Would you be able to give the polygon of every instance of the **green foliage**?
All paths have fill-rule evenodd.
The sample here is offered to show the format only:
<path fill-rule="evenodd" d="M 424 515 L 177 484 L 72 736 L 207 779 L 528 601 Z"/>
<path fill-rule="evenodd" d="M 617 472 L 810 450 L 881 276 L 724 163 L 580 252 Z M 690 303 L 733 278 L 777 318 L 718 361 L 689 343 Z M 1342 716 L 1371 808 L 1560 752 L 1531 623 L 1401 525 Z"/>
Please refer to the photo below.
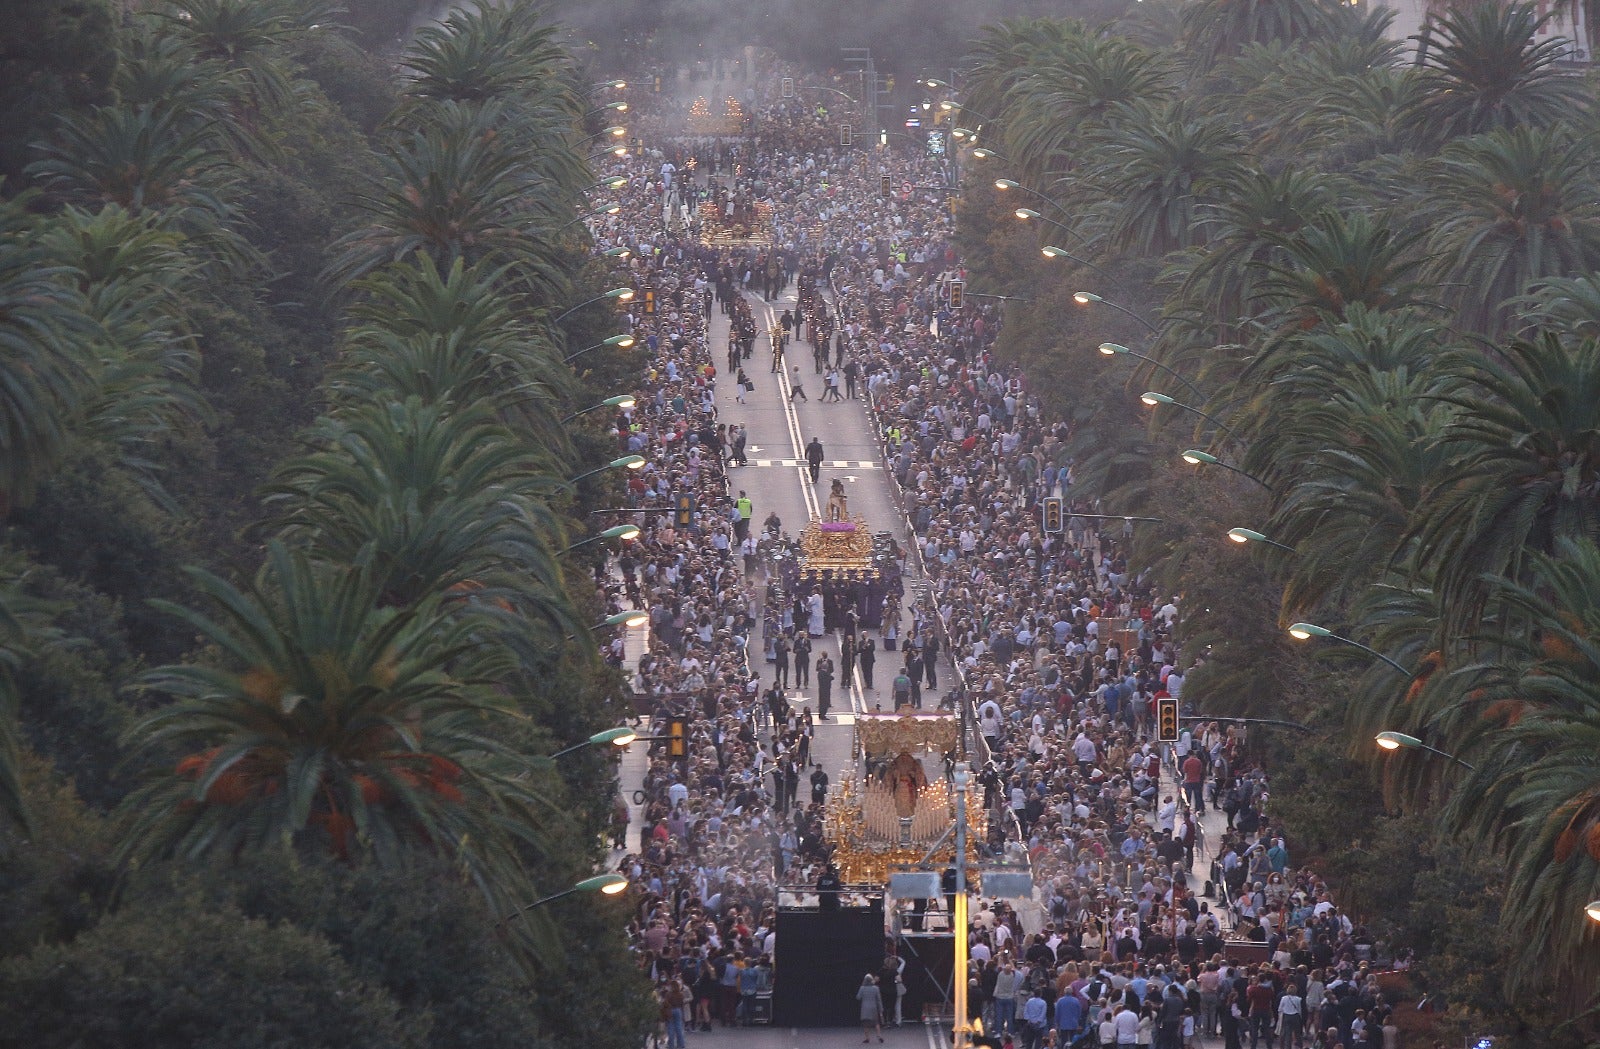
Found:
<path fill-rule="evenodd" d="M 292 927 L 249 920 L 231 909 L 200 909 L 192 899 L 176 898 L 126 908 L 65 945 L 39 947 L 27 956 L 0 963 L 0 1011 L 13 1018 L 10 1036 L 40 1049 L 68 1049 L 89 1040 L 108 1049 L 263 1049 L 284 1045 L 386 1049 L 421 1046 L 425 1040 L 399 1022 L 397 1006 L 381 990 L 364 985 L 326 942 Z"/>
<path fill-rule="evenodd" d="M 29 158 L 28 147 L 60 116 L 86 106 L 104 102 L 119 59 L 115 44 L 116 6 L 108 0 L 76 0 L 66 3 L 45 3 L 38 0 L 7 0 L 0 4 L 0 24 L 7 28 L 0 42 L 0 66 L 6 73 L 0 80 L 0 177 L 8 190 L 15 192 L 17 177 Z"/>

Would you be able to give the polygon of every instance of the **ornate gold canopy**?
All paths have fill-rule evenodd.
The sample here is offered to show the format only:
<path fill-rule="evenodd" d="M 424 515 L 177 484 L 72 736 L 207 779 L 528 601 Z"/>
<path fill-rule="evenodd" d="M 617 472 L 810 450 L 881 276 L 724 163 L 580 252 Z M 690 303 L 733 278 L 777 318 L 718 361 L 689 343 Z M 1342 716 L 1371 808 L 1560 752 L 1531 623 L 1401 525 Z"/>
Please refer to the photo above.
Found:
<path fill-rule="evenodd" d="M 959 736 L 959 722 L 954 715 L 902 713 L 896 716 L 859 715 L 856 722 L 856 731 L 863 752 L 871 756 L 930 749 L 945 753 L 953 752 L 957 748 Z"/>

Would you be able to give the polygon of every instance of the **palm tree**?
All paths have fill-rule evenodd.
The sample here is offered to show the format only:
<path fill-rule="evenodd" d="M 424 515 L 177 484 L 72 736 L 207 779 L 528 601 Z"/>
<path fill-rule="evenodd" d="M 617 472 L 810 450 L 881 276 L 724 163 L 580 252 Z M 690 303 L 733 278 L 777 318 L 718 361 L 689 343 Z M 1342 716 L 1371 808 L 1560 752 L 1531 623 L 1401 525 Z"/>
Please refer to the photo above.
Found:
<path fill-rule="evenodd" d="M 573 102 L 572 58 L 558 41 L 559 25 L 546 20 L 539 6 L 522 0 L 504 5 L 452 9 L 441 23 L 426 25 L 417 31 L 401 63 L 409 75 L 407 93 L 416 98 L 463 103 L 503 102 L 566 93 Z M 573 105 L 569 120 L 583 116 Z"/>
<path fill-rule="evenodd" d="M 31 819 L 22 795 L 20 776 L 20 743 L 17 725 L 19 698 L 12 672 L 27 652 L 28 645 L 47 629 L 48 606 L 24 593 L 20 584 L 24 565 L 19 557 L 7 551 L 0 551 L 0 815 L 27 829 L 31 828 Z"/>
<path fill-rule="evenodd" d="M 1272 235 L 1287 255 L 1287 262 L 1269 264 L 1259 297 L 1263 307 L 1262 317 L 1277 335 L 1250 367 L 1257 374 L 1279 367 L 1278 349 L 1283 339 L 1321 324 L 1340 322 L 1355 305 L 1380 312 L 1427 304 L 1417 277 L 1424 261 L 1419 248 L 1422 233 L 1404 231 L 1398 224 L 1365 212 L 1330 209 L 1291 235 Z"/>
<path fill-rule="evenodd" d="M 548 539 L 560 539 L 560 528 L 543 497 L 558 486 L 535 452 L 496 423 L 486 410 L 444 402 L 428 405 L 413 400 L 370 402 L 324 422 L 315 438 L 321 449 L 293 459 L 278 471 L 266 498 L 286 539 L 302 543 L 320 560 L 366 567 L 380 606 L 407 607 L 470 583 L 489 592 L 485 596 L 513 601 L 522 616 L 546 620 L 566 632 L 576 628 L 576 619 L 562 589 L 561 568 Z"/>
<path fill-rule="evenodd" d="M 239 74 L 246 91 L 234 111 L 245 124 L 253 124 L 261 111 L 292 106 L 296 91 L 293 68 L 284 48 L 294 37 L 311 29 L 336 29 L 334 9 L 315 0 L 172 0 L 169 10 L 162 14 L 169 34 L 183 41 L 201 61 L 211 61 Z"/>
<path fill-rule="evenodd" d="M 424 405 L 446 401 L 495 409 L 519 434 L 556 456 L 567 452 L 570 436 L 560 420 L 573 375 L 542 334 L 517 318 L 510 296 L 498 289 L 504 270 L 484 264 L 468 269 L 459 260 L 443 275 L 430 259 L 424 256 L 412 263 L 387 267 L 355 286 L 363 297 L 352 312 L 361 322 L 347 335 L 342 365 L 329 383 L 339 401 L 419 398 Z"/>
<path fill-rule="evenodd" d="M 1548 984 L 1574 1012 L 1593 1004 L 1600 973 L 1600 932 L 1582 916 L 1586 903 L 1600 896 L 1600 768 L 1593 757 L 1600 749 L 1600 551 L 1591 538 L 1558 538 L 1550 552 L 1530 555 L 1523 583 L 1504 578 L 1494 583 L 1490 603 L 1496 623 L 1517 624 L 1515 630 L 1488 630 L 1489 658 L 1455 672 L 1433 722 L 1441 744 L 1476 765 L 1456 786 L 1444 811 L 1448 828 L 1470 841 L 1487 843 L 1506 858 L 1508 873 L 1507 897 L 1519 903 L 1502 911 L 1502 941 L 1510 945 L 1506 969 L 1511 991 Z"/>
<path fill-rule="evenodd" d="M 469 265 L 486 260 L 511 268 L 548 296 L 564 282 L 541 228 L 549 229 L 564 212 L 561 188 L 535 180 L 526 158 L 499 133 L 500 111 L 495 105 L 469 108 L 446 102 L 431 109 L 432 119 L 383 156 L 383 183 L 357 202 L 370 218 L 369 225 L 340 238 L 330 249 L 336 254 L 325 275 L 339 288 L 385 264 L 425 256 L 445 270 L 459 259 Z"/>
<path fill-rule="evenodd" d="M 1306 40 L 1328 32 L 1341 23 L 1342 6 L 1325 0 L 1200 0 L 1184 10 L 1184 22 L 1187 48 L 1198 69 L 1207 69 L 1220 59 L 1252 43 L 1287 42 Z"/>
<path fill-rule="evenodd" d="M 164 227 L 159 216 L 149 212 L 135 217 L 114 204 L 93 213 L 69 206 L 48 223 L 40 240 L 52 256 L 75 275 L 86 318 L 97 327 L 85 363 L 86 381 L 75 412 L 76 434 L 81 440 L 102 441 L 118 449 L 121 462 L 158 501 L 171 505 L 157 478 L 158 466 L 149 451 L 186 420 L 208 418 L 209 410 L 199 391 L 199 361 L 184 319 L 184 300 L 199 265 L 186 253 L 184 237 Z"/>
<path fill-rule="evenodd" d="M 1083 178 L 1103 200 L 1098 208 L 1110 248 L 1147 255 L 1160 254 L 1202 242 L 1205 234 L 1197 221 L 1204 209 L 1216 203 L 1224 187 L 1237 179 L 1244 169 L 1243 141 L 1228 121 L 1194 114 L 1184 99 L 1159 107 L 1141 103 L 1117 106 L 1110 127 L 1092 138 L 1093 158 Z"/>
<path fill-rule="evenodd" d="M 151 210 L 167 212 L 179 229 L 212 228 L 231 216 L 230 192 L 236 180 L 235 170 L 214 129 L 171 107 L 134 107 L 118 105 L 97 107 L 85 115 L 63 117 L 55 138 L 38 148 L 44 157 L 29 167 L 29 174 L 45 189 L 69 202 L 93 208 L 112 203 L 137 216 Z"/>
<path fill-rule="evenodd" d="M 1049 174 L 1075 168 L 1085 132 L 1105 126 L 1120 105 L 1140 102 L 1161 103 L 1172 95 L 1172 75 L 1157 55 L 1117 38 L 1084 41 L 1070 51 L 1034 64 L 1009 90 L 1004 111 L 1006 150 L 1029 180 L 1041 184 Z"/>
<path fill-rule="evenodd" d="M 1517 583 L 1525 579 L 1531 555 L 1553 554 L 1561 540 L 1600 539 L 1600 346 L 1589 340 L 1570 346 L 1552 332 L 1530 340 L 1513 340 L 1491 355 L 1462 355 L 1457 366 L 1465 387 L 1444 397 L 1460 410 L 1440 438 L 1452 449 L 1453 461 L 1415 523 L 1419 563 L 1436 575 L 1448 634 L 1465 635 L 1488 601 L 1485 580 L 1501 575 Z"/>
<path fill-rule="evenodd" d="M 242 591 L 208 572 L 191 571 L 196 585 L 219 609 L 217 617 L 160 603 L 220 652 L 220 664 L 166 666 L 143 675 L 141 687 L 173 698 L 130 730 L 129 742 L 147 777 L 121 806 L 120 861 L 140 864 L 163 857 L 226 861 L 242 852 L 289 847 L 330 852 L 349 861 L 402 865 L 411 852 L 444 854 L 481 888 L 495 915 L 508 915 L 527 888 L 520 850 L 547 851 L 562 817 L 523 775 L 528 763 L 506 743 L 516 719 L 514 699 L 498 686 L 515 670 L 503 648 L 478 642 L 482 618 L 434 598 L 405 607 L 379 608 L 377 582 L 367 569 L 324 567 L 274 541 L 257 584 Z"/>
<path fill-rule="evenodd" d="M 970 53 L 965 85 L 965 102 L 971 111 L 1000 119 L 1011 102 L 1011 91 L 1024 77 L 1032 75 L 1052 58 L 1067 58 L 1076 53 L 1086 40 L 1085 28 L 1080 22 L 1061 19 L 1013 19 L 986 26 Z"/>
<path fill-rule="evenodd" d="M 1429 250 L 1436 256 L 1429 270 L 1441 283 L 1455 287 L 1453 296 L 1463 325 L 1492 335 L 1510 321 L 1515 298 L 1543 279 L 1580 276 L 1600 268 L 1600 212 L 1589 144 L 1555 128 L 1543 130 L 1522 127 L 1499 130 L 1450 144 L 1441 154 L 1430 199 L 1435 217 Z"/>
<path fill-rule="evenodd" d="M 1437 143 L 1498 128 L 1546 126 L 1574 113 L 1587 103 L 1585 84 L 1559 67 L 1567 44 L 1559 39 L 1538 40 L 1539 30 L 1556 12 L 1539 15 L 1531 3 L 1482 3 L 1471 6 L 1446 9 L 1424 27 L 1423 62 L 1419 77 L 1422 90 L 1407 112 L 1408 125 L 1422 140 Z"/>
<path fill-rule="evenodd" d="M 93 329 L 71 284 L 76 275 L 41 244 L 27 210 L 32 197 L 26 196 L 0 202 L 0 275 L 0 519 L 16 504 L 27 500 L 61 456 L 68 439 L 68 419 L 76 409 L 88 374 L 79 339 Z"/>

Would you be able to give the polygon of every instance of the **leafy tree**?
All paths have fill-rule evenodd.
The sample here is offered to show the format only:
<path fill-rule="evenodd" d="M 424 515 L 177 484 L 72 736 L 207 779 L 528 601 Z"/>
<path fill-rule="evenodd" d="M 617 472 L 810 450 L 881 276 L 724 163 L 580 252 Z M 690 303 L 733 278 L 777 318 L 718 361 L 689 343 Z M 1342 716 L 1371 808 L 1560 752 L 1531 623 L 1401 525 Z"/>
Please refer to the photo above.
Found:
<path fill-rule="evenodd" d="M 0 23 L 7 27 L 0 44 L 0 65 L 7 73 L 0 81 L 0 178 L 14 186 L 28 158 L 27 150 L 57 119 L 83 107 L 106 102 L 119 55 L 115 40 L 116 6 L 106 0 L 77 0 L 71 3 L 39 3 L 34 0 L 10 0 L 0 5 Z"/>
<path fill-rule="evenodd" d="M 0 963 L 0 1009 L 13 1018 L 13 1037 L 41 1049 L 68 1049 L 89 1040 L 112 1049 L 258 1049 L 284 1045 L 385 1049 L 425 1045 L 420 1033 L 398 1023 L 396 1004 L 379 990 L 363 985 L 326 942 L 286 925 L 273 926 L 244 918 L 235 911 L 200 909 L 192 899 L 178 898 L 124 909 L 68 944 L 39 947 L 27 956 Z"/>

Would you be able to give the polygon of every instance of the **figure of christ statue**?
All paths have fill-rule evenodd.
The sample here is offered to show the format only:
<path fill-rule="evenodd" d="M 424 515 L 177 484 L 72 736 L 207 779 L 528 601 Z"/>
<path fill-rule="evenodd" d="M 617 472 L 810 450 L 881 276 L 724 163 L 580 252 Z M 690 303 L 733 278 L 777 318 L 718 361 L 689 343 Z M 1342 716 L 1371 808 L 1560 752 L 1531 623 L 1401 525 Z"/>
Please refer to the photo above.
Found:
<path fill-rule="evenodd" d="M 847 520 L 847 498 L 844 492 L 843 483 L 840 479 L 833 479 L 831 485 L 831 489 L 828 501 L 827 520 L 831 522 L 841 522 Z"/>
<path fill-rule="evenodd" d="M 918 793 L 928 783 L 921 761 L 908 752 L 902 751 L 889 766 L 887 780 L 892 791 L 897 813 L 901 817 L 911 817 L 915 811 Z"/>

